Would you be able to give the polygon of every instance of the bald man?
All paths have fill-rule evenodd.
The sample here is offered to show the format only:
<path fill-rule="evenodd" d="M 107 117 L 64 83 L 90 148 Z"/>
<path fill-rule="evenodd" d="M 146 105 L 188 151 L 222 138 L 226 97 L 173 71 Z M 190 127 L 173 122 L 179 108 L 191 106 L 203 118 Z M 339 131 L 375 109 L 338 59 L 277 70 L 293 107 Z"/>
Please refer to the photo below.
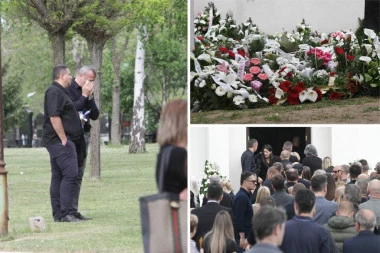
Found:
<path fill-rule="evenodd" d="M 376 219 L 376 226 L 375 233 L 380 234 L 379 228 L 380 224 L 380 180 L 376 179 L 374 179 L 370 181 L 368 188 L 368 193 L 370 197 L 371 198 L 367 201 L 359 205 L 359 209 L 367 209 L 372 210 L 375 215 Z"/>
<path fill-rule="evenodd" d="M 358 211 L 355 217 L 355 227 L 359 234 L 351 239 L 345 240 L 343 244 L 343 252 L 346 253 L 369 252 L 380 252 L 380 237 L 374 234 L 374 230 L 376 223 L 376 219 L 375 215 L 372 210 L 366 209 L 362 209 Z"/>

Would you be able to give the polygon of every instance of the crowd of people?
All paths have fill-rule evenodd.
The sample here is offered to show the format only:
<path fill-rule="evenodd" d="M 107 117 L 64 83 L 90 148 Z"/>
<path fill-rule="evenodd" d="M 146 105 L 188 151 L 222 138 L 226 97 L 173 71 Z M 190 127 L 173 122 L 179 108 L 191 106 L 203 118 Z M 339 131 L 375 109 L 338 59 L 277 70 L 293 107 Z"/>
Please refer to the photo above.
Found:
<path fill-rule="evenodd" d="M 305 147 L 303 157 L 292 151 L 292 142 L 285 142 L 280 156 L 274 156 L 270 144 L 263 145 L 261 153 L 255 155 L 258 145 L 257 140 L 251 138 L 248 142 L 248 149 L 241 155 L 241 167 L 240 188 L 235 194 L 232 190 L 231 182 L 216 175 L 211 176 L 209 186 L 206 195 L 202 201 L 197 201 L 197 194 L 191 194 L 191 252 L 202 252 L 206 253 L 223 252 L 329 252 L 380 252 L 380 162 L 378 162 L 372 173 L 365 158 L 350 165 L 335 165 L 330 157 L 320 158 L 315 146 L 310 144 Z"/>

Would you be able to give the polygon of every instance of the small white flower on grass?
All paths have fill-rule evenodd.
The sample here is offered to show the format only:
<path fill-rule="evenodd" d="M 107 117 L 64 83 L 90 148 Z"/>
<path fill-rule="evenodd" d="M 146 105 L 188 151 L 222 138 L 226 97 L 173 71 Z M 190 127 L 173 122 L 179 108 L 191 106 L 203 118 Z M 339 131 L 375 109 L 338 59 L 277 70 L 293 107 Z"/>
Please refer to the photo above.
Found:
<path fill-rule="evenodd" d="M 255 103 L 258 101 L 257 96 L 253 94 L 252 94 L 248 96 L 249 101 Z"/>
<path fill-rule="evenodd" d="M 227 93 L 226 92 L 221 86 L 218 86 L 215 91 L 215 93 L 219 96 L 223 96 Z"/>
<path fill-rule="evenodd" d="M 239 95 L 238 95 L 234 97 L 233 100 L 233 101 L 235 104 L 236 105 L 244 104 L 245 101 L 244 100 L 243 96 Z"/>

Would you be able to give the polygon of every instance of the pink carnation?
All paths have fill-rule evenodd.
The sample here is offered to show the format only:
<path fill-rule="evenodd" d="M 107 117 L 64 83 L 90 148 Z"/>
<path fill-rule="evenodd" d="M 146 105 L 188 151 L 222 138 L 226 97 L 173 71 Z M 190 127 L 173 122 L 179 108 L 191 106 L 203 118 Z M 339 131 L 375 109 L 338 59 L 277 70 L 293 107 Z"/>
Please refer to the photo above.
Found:
<path fill-rule="evenodd" d="M 261 61 L 260 60 L 259 58 L 253 58 L 249 61 L 254 65 L 259 65 Z"/>
<path fill-rule="evenodd" d="M 254 66 L 249 69 L 250 73 L 254 74 L 258 74 L 262 71 L 261 70 L 259 67 L 255 66 Z"/>
<path fill-rule="evenodd" d="M 260 73 L 258 76 L 258 78 L 262 80 L 266 80 L 268 78 L 266 74 L 264 73 Z"/>
<path fill-rule="evenodd" d="M 253 79 L 253 75 L 251 74 L 246 74 L 243 76 L 243 80 L 246 81 L 251 81 Z"/>

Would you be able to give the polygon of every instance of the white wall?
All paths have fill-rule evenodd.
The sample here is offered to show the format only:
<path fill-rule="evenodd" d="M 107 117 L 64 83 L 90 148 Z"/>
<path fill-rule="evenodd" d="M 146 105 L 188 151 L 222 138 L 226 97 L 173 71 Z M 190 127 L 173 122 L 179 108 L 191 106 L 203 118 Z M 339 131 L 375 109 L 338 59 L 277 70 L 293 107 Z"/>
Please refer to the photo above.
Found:
<path fill-rule="evenodd" d="M 332 128 L 332 134 L 331 143 L 333 151 L 333 164 L 346 164 L 362 159 L 366 159 L 371 169 L 375 166 L 377 162 L 380 162 L 380 125 L 375 126 L 367 125 L 362 125 L 358 126 L 346 126 L 336 127 Z"/>
<path fill-rule="evenodd" d="M 332 157 L 331 136 L 331 127 L 312 127 L 311 130 L 311 144 L 312 144 L 316 147 L 318 152 L 318 156 L 322 159 L 327 156 Z"/>
<path fill-rule="evenodd" d="M 228 11 L 232 11 L 233 17 L 239 24 L 246 22 L 250 16 L 254 24 L 258 25 L 260 31 L 270 34 L 280 32 L 284 29 L 289 30 L 294 30 L 297 25 L 305 18 L 307 24 L 311 25 L 314 30 L 327 33 L 337 31 L 338 29 L 342 30 L 349 29 L 355 30 L 358 25 L 358 18 L 364 19 L 364 0 L 212 0 L 194 0 L 194 15 L 200 12 L 204 11 L 205 6 L 208 6 L 208 2 L 213 2 L 217 10 L 221 12 L 223 19 Z"/>

